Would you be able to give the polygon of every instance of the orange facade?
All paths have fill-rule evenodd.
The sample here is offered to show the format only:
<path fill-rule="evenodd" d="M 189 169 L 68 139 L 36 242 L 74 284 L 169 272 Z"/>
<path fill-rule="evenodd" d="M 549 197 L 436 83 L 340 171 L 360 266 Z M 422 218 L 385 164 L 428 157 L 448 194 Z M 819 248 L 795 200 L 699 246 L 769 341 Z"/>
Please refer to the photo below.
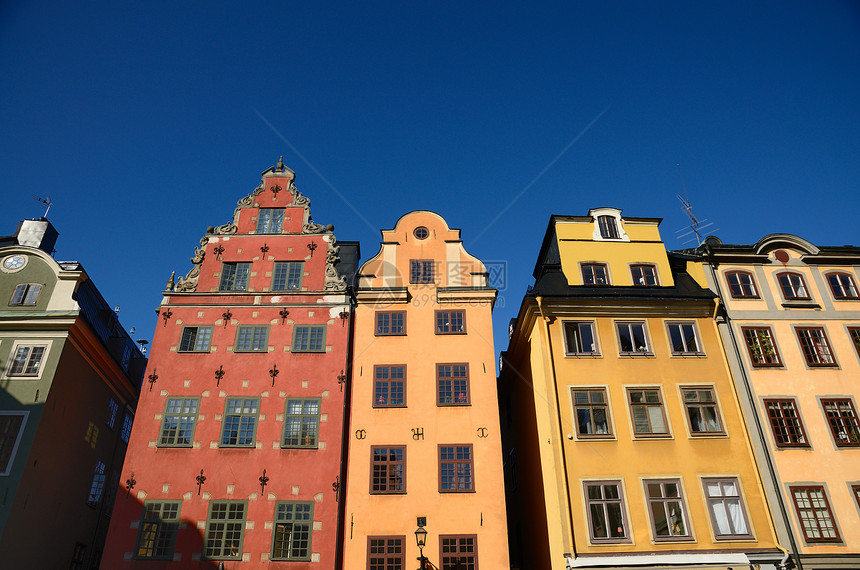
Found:
<path fill-rule="evenodd" d="M 417 568 L 418 549 L 415 534 L 419 517 L 426 517 L 427 539 L 422 553 L 434 567 L 508 568 L 508 553 L 491 316 L 496 291 L 488 286 L 486 267 L 463 249 L 458 230 L 450 229 L 442 217 L 426 210 L 405 214 L 392 230 L 383 230 L 381 250 L 360 268 L 355 323 L 344 547 L 344 568 Z"/>

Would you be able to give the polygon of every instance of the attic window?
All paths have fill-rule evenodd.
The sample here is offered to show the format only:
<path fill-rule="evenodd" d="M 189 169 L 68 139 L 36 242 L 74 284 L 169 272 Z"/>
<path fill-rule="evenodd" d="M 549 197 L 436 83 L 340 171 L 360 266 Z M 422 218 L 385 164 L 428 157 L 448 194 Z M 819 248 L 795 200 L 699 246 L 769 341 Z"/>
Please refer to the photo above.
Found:
<path fill-rule="evenodd" d="M 603 215 L 598 217 L 598 223 L 601 237 L 605 239 L 619 239 L 619 236 L 615 216 Z"/>
<path fill-rule="evenodd" d="M 417 239 L 421 240 L 426 239 L 429 235 L 429 230 L 424 226 L 418 226 L 413 230 L 413 234 Z"/>

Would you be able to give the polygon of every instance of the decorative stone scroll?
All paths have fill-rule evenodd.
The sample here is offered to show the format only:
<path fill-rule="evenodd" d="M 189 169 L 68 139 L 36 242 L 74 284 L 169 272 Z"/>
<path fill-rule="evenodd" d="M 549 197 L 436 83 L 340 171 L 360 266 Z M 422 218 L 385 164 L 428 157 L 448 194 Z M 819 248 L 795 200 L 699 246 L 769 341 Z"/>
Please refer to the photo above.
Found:
<path fill-rule="evenodd" d="M 277 165 L 264 172 L 262 181 L 252 192 L 237 202 L 237 206 L 234 210 L 232 221 L 220 226 L 207 228 L 207 233 L 201 238 L 199 247 L 195 247 L 195 253 L 191 260 L 193 266 L 184 278 L 179 276 L 174 286 L 172 275 L 167 285 L 167 291 L 186 292 L 196 292 L 202 262 L 205 256 L 205 249 L 211 237 L 222 235 L 233 235 L 237 233 L 240 210 L 246 208 L 255 207 L 255 199 L 265 188 L 265 179 L 276 172 L 283 173 L 286 169 L 281 158 Z M 325 291 L 339 292 L 347 290 L 345 277 L 340 276 L 334 266 L 339 262 L 339 247 L 333 234 L 334 226 L 318 224 L 313 221 L 310 216 L 310 200 L 301 194 L 291 178 L 288 189 L 293 197 L 292 206 L 304 208 L 304 217 L 302 229 L 302 233 L 314 235 L 329 234 L 326 262 L 324 287 Z"/>

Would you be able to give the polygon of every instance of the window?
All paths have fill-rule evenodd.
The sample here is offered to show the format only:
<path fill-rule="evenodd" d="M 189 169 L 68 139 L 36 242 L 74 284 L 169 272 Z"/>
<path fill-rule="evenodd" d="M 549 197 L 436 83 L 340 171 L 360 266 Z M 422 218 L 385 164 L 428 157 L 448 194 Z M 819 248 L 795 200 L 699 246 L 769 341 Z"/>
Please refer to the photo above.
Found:
<path fill-rule="evenodd" d="M 377 494 L 405 493 L 406 489 L 405 482 L 405 446 L 378 447 L 374 445 L 371 449 L 371 470 L 370 493 Z"/>
<path fill-rule="evenodd" d="M 379 310 L 376 314 L 376 325 L 375 334 L 379 336 L 388 335 L 402 335 L 406 333 L 405 325 L 406 319 L 406 315 L 405 311 L 386 312 Z"/>
<path fill-rule="evenodd" d="M 851 488 L 854 498 L 858 504 L 858 507 L 860 507 L 860 485 L 852 485 Z"/>
<path fill-rule="evenodd" d="M 413 234 L 417 239 L 422 240 L 428 237 L 430 233 L 428 229 L 424 226 L 418 226 L 413 230 Z"/>
<path fill-rule="evenodd" d="M 615 217 L 606 215 L 598 216 L 598 224 L 601 237 L 605 239 L 619 239 L 619 236 Z"/>
<path fill-rule="evenodd" d="M 135 553 L 135 558 L 162 559 L 172 559 L 180 517 L 181 501 L 145 501 L 141 520 L 139 526 L 138 538 Z"/>
<path fill-rule="evenodd" d="M 819 327 L 797 327 L 796 331 L 807 365 L 812 367 L 831 366 L 836 366 L 836 362 L 834 358 L 827 338 L 823 328 Z"/>
<path fill-rule="evenodd" d="M 251 263 L 247 262 L 229 263 L 225 261 L 222 265 L 222 269 L 219 287 L 219 291 L 243 291 L 247 289 L 249 280 Z"/>
<path fill-rule="evenodd" d="M 242 501 L 211 501 L 206 526 L 206 531 L 203 552 L 206 559 L 241 559 L 241 554 L 246 513 L 246 503 Z"/>
<path fill-rule="evenodd" d="M 8 376 L 38 376 L 40 372 L 40 367 L 48 347 L 44 345 L 39 346 L 29 345 L 19 345 L 15 349 L 12 361 L 8 369 Z"/>
<path fill-rule="evenodd" d="M 595 355 L 599 354 L 597 347 L 596 337 L 594 333 L 594 322 L 565 321 L 563 325 L 566 345 L 566 354 L 571 355 Z"/>
<path fill-rule="evenodd" d="M 697 435 L 722 434 L 724 431 L 721 424 L 713 387 L 688 386 L 682 388 L 682 391 L 691 433 Z"/>
<path fill-rule="evenodd" d="M 626 521 L 626 516 L 620 481 L 590 481 L 584 483 L 588 518 L 589 523 L 590 537 L 593 542 L 629 542 L 629 536 Z"/>
<path fill-rule="evenodd" d="M 284 223 L 285 209 L 281 208 L 260 208 L 259 210 L 256 231 L 257 234 L 281 234 Z"/>
<path fill-rule="evenodd" d="M 778 446 L 808 446 L 801 418 L 798 412 L 796 402 L 792 399 L 769 399 L 764 401 L 768 414 L 769 421 L 772 429 L 775 441 Z"/>
<path fill-rule="evenodd" d="M 773 339 L 770 327 L 742 327 L 742 331 L 746 342 L 750 357 L 752 366 L 756 367 L 773 366 L 781 366 L 781 360 Z"/>
<path fill-rule="evenodd" d="M 70 566 L 70 570 L 82 570 L 87 546 L 84 544 L 77 541 L 74 547 L 71 561 Z"/>
<path fill-rule="evenodd" d="M 159 446 L 168 446 L 191 447 L 199 406 L 199 398 L 168 398 L 164 412 L 159 442 Z"/>
<path fill-rule="evenodd" d="M 436 311 L 436 334 L 457 334 L 466 332 L 465 325 L 465 312 L 461 310 L 457 311 Z"/>
<path fill-rule="evenodd" d="M 105 417 L 105 422 L 111 430 L 115 425 L 118 412 L 119 406 L 117 402 L 111 398 L 109 402 Z"/>
<path fill-rule="evenodd" d="M 448 405 L 470 405 L 470 400 L 468 364 L 437 364 L 437 404 L 441 406 Z"/>
<path fill-rule="evenodd" d="M 300 290 L 302 285 L 303 271 L 304 271 L 303 262 L 275 262 L 274 265 L 271 291 Z"/>
<path fill-rule="evenodd" d="M 794 486 L 790 487 L 794 504 L 801 523 L 804 536 L 807 542 L 835 542 L 841 540 L 838 531 L 835 525 L 834 518 L 823 486 Z"/>
<path fill-rule="evenodd" d="M 375 382 L 373 407 L 401 407 L 405 405 L 405 366 L 400 365 L 398 366 L 375 366 L 374 370 Z"/>
<path fill-rule="evenodd" d="M 87 504 L 92 507 L 95 507 L 101 499 L 104 488 L 106 476 L 105 471 L 106 465 L 102 460 L 97 459 L 94 470 L 93 478 L 87 500 Z"/>
<path fill-rule="evenodd" d="M 694 322 L 685 322 L 667 323 L 672 350 L 672 355 L 700 355 L 704 354 L 697 336 L 696 326 Z"/>
<path fill-rule="evenodd" d="M 604 388 L 583 389 L 571 388 L 575 411 L 577 436 L 581 438 L 608 438 L 613 436 L 609 419 L 607 394 Z"/>
<path fill-rule="evenodd" d="M 124 413 L 123 423 L 121 431 L 121 440 L 125 443 L 129 443 L 130 435 L 133 423 L 133 415 L 130 411 L 126 410 L 125 415 Z"/>
<path fill-rule="evenodd" d="M 620 353 L 623 355 L 651 354 L 651 350 L 648 341 L 644 322 L 616 322 Z"/>
<path fill-rule="evenodd" d="M 297 325 L 294 330 L 294 334 L 291 352 L 325 352 L 325 337 L 326 329 L 324 325 Z"/>
<path fill-rule="evenodd" d="M 681 490 L 680 480 L 676 479 L 666 480 L 648 480 L 644 482 L 649 511 L 654 538 L 656 542 L 667 541 L 688 540 L 692 538 L 688 527 L 686 509 Z"/>
<path fill-rule="evenodd" d="M 740 495 L 739 484 L 737 478 L 704 478 L 703 483 L 714 533 L 717 539 L 737 539 L 752 538 L 743 501 Z"/>
<path fill-rule="evenodd" d="M 660 389 L 628 389 L 628 394 L 634 426 L 634 431 L 637 436 L 667 436 L 668 432 Z"/>
<path fill-rule="evenodd" d="M 591 264 L 581 264 L 583 283 L 585 284 L 608 285 L 609 281 L 607 267 L 605 264 L 600 264 L 595 263 Z"/>
<path fill-rule="evenodd" d="M 0 476 L 4 476 L 10 473 L 20 440 L 22 435 L 28 412 L 20 411 L 2 411 L 0 414 Z"/>
<path fill-rule="evenodd" d="M 19 284 L 16 287 L 10 300 L 9 305 L 35 305 L 42 287 L 42 285 L 36 284 Z"/>
<path fill-rule="evenodd" d="M 651 264 L 637 264 L 631 266 L 631 270 L 633 285 L 638 286 L 654 286 L 658 285 L 656 268 L 657 267 Z"/>
<path fill-rule="evenodd" d="M 852 341 L 855 348 L 858 353 L 858 356 L 860 356 L 860 327 L 847 327 Z"/>
<path fill-rule="evenodd" d="M 259 399 L 253 398 L 227 398 L 226 401 L 220 446 L 254 446 L 254 441 L 258 415 Z"/>
<path fill-rule="evenodd" d="M 234 348 L 234 352 L 266 352 L 267 348 L 268 326 L 239 326 L 237 329 L 237 335 Z"/>
<path fill-rule="evenodd" d="M 777 275 L 778 280 L 783 296 L 787 300 L 806 300 L 810 298 L 806 288 L 804 280 L 802 275 L 798 273 L 786 272 Z"/>
<path fill-rule="evenodd" d="M 821 402 L 832 434 L 837 446 L 860 446 L 860 425 L 854 405 L 851 399 L 822 399 Z"/>
<path fill-rule="evenodd" d="M 405 564 L 404 536 L 370 536 L 368 539 L 368 570 L 404 570 Z"/>
<path fill-rule="evenodd" d="M 283 447 L 293 447 L 316 448 L 318 444 L 318 439 L 320 408 L 320 399 L 288 399 L 286 403 L 286 411 L 284 423 L 284 430 Z"/>
<path fill-rule="evenodd" d="M 752 274 L 744 271 L 732 271 L 726 273 L 726 277 L 729 287 L 730 294 L 734 298 L 758 298 L 755 282 Z"/>
<path fill-rule="evenodd" d="M 310 560 L 310 553 L 313 518 L 313 502 L 276 502 L 273 538 L 272 560 Z"/>
<path fill-rule="evenodd" d="M 860 298 L 852 276 L 847 273 L 836 272 L 827 274 L 827 279 L 833 295 L 837 299 L 855 299 Z"/>
<path fill-rule="evenodd" d="M 434 260 L 410 260 L 410 283 L 432 283 L 434 280 Z"/>
<path fill-rule="evenodd" d="M 477 535 L 440 535 L 440 550 L 441 570 L 475 570 L 478 568 L 477 557 Z"/>
<path fill-rule="evenodd" d="M 104 497 L 104 505 L 103 512 L 106 516 L 111 517 L 119 485 L 119 474 L 116 470 L 112 470 L 110 477 L 107 481 Z"/>
<path fill-rule="evenodd" d="M 197 327 L 183 327 L 179 348 L 179 352 L 209 352 L 212 337 L 213 327 L 209 326 L 201 326 Z"/>
<path fill-rule="evenodd" d="M 473 452 L 472 445 L 439 445 L 439 465 L 440 473 L 439 488 L 440 492 L 469 492 L 474 491 L 473 462 Z"/>

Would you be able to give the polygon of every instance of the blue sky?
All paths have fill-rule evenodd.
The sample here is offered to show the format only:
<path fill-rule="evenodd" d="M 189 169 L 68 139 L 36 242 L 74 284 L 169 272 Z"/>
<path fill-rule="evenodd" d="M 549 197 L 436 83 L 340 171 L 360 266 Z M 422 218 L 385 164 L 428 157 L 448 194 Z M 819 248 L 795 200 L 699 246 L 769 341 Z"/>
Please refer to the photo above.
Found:
<path fill-rule="evenodd" d="M 311 199 L 314 221 L 334 224 L 339 240 L 360 240 L 365 261 L 377 252 L 380 233 L 410 209 L 434 209 L 462 231 L 466 249 L 484 260 L 507 262 L 507 281 L 495 313 L 497 351 L 507 346 L 506 327 L 523 297 L 550 214 L 585 215 L 591 207 L 615 206 L 629 216 L 662 217 L 662 237 L 670 249 L 690 246 L 676 235 L 688 222 L 675 195 L 682 192 L 679 164 L 695 214 L 712 221 L 724 243 L 752 243 L 770 232 L 792 232 L 820 245 L 859 244 L 857 219 L 860 200 L 860 5 L 856 2 L 572 2 L 554 3 L 368 2 L 358 3 L 98 2 L 75 3 L 7 0 L 0 7 L 0 234 L 11 235 L 20 219 L 42 215 L 33 194 L 52 197 L 51 221 L 60 231 L 56 259 L 79 259 L 111 305 L 121 306 L 120 320 L 140 338 L 151 340 L 160 293 L 171 272 L 187 273 L 194 248 L 207 226 L 227 223 L 238 200 L 257 186 L 260 173 L 280 157 L 297 173 L 297 187 Z"/>

